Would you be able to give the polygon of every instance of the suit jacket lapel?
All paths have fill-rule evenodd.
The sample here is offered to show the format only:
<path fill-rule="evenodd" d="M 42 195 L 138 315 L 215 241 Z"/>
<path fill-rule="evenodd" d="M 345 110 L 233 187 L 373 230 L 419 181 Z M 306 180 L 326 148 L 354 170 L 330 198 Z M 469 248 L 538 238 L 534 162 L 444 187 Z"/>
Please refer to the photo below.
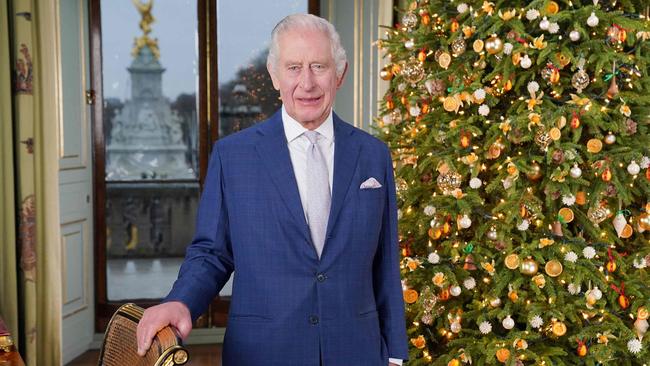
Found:
<path fill-rule="evenodd" d="M 258 129 L 258 133 L 262 135 L 256 148 L 260 158 L 264 163 L 271 178 L 279 194 L 291 213 L 301 233 L 311 242 L 309 230 L 304 214 L 287 144 L 282 122 L 281 112 L 277 112 L 270 118 L 268 122 L 261 124 Z"/>
<path fill-rule="evenodd" d="M 327 231 L 328 238 L 335 225 L 343 204 L 345 198 L 350 188 L 350 183 L 356 167 L 360 149 L 360 145 L 354 141 L 354 128 L 342 120 L 335 114 L 333 114 L 335 143 L 332 196 L 331 207 Z M 323 250 L 327 251 L 327 244 Z"/>

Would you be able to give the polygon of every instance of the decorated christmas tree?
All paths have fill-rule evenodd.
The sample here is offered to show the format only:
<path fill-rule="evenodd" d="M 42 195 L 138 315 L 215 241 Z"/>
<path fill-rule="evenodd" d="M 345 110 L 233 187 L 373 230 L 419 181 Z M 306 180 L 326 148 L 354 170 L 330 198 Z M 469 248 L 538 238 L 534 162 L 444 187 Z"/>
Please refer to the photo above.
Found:
<path fill-rule="evenodd" d="M 394 152 L 398 198 L 404 296 L 411 345 L 409 365 L 613 365 L 646 365 L 650 360 L 650 337 L 645 337 L 650 309 L 650 134 L 650 24 L 648 0 L 582 0 L 484 1 L 410 0 L 400 9 L 399 24 L 388 30 L 378 46 L 386 53 L 387 65 L 380 73 L 391 85 L 382 102 L 382 116 L 377 120 L 378 132 Z"/>

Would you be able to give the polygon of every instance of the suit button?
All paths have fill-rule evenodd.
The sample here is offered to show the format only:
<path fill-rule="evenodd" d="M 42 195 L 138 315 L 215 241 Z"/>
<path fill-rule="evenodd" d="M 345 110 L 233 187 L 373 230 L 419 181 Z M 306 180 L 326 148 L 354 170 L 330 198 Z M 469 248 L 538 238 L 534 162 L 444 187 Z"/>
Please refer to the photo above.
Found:
<path fill-rule="evenodd" d="M 319 322 L 319 318 L 317 316 L 313 315 L 309 317 L 309 321 L 311 325 L 317 325 Z"/>
<path fill-rule="evenodd" d="M 325 274 L 321 273 L 317 275 L 317 278 L 316 276 L 318 282 L 324 282 L 327 278 L 327 276 Z"/>

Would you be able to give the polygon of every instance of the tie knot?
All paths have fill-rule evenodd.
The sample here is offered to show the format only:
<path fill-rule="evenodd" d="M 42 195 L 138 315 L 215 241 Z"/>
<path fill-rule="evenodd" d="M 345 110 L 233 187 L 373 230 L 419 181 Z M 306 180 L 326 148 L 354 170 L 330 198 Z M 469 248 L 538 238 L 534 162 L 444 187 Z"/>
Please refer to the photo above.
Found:
<path fill-rule="evenodd" d="M 307 137 L 311 144 L 317 144 L 320 135 L 321 134 L 316 131 L 305 131 L 304 134 Z"/>

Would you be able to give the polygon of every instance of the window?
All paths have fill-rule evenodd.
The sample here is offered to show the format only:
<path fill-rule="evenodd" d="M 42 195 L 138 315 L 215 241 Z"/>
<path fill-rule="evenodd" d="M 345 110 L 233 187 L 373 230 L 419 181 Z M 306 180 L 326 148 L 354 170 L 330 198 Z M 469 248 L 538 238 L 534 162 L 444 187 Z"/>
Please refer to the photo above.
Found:
<path fill-rule="evenodd" d="M 223 1 L 195 0 L 127 0 L 111 1 L 91 0 L 92 80 L 97 102 L 94 108 L 95 201 L 97 330 L 102 331 L 114 310 L 124 302 L 136 302 L 144 306 L 159 302 L 171 288 L 194 230 L 195 215 L 212 142 L 220 137 L 240 130 L 268 117 L 280 107 L 280 101 L 266 72 L 266 56 L 271 29 L 285 15 L 298 12 L 317 12 L 317 1 L 291 0 L 269 2 L 262 0 Z M 199 326 L 221 325 L 227 311 L 229 289 L 225 288 L 225 299 L 215 302 L 209 314 L 199 319 Z"/>

